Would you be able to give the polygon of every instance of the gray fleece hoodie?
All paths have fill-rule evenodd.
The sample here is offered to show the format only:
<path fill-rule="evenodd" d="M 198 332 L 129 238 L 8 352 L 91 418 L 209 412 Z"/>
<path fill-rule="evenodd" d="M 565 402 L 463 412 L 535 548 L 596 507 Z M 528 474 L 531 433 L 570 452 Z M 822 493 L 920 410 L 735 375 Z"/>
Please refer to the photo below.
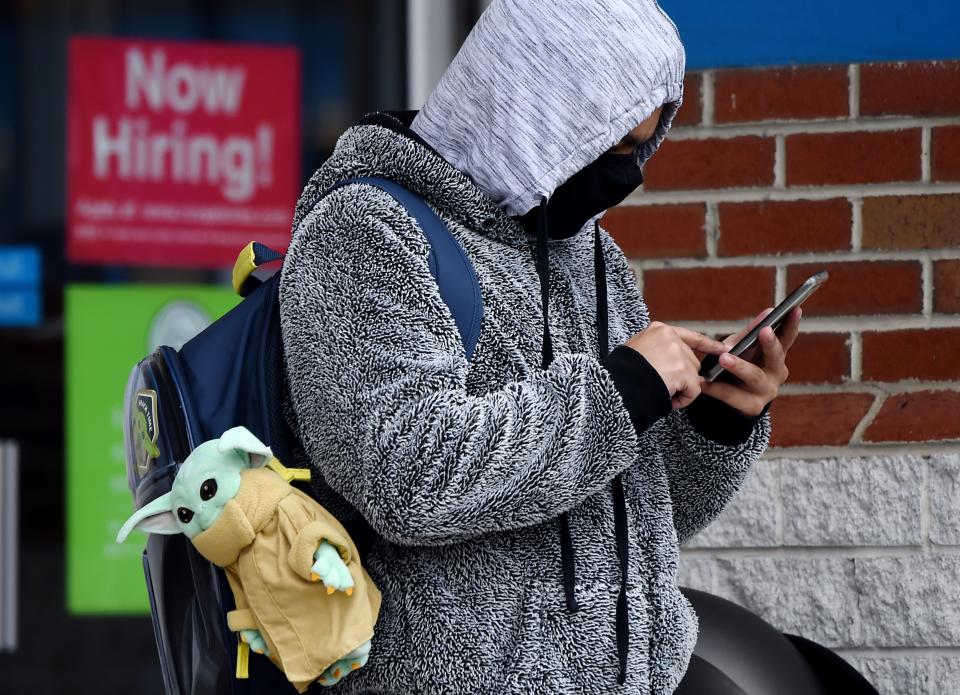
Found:
<path fill-rule="evenodd" d="M 697 616 L 676 585 L 678 544 L 719 515 L 769 441 L 769 415 L 751 420 L 702 395 L 688 408 L 670 412 L 669 393 L 649 363 L 622 343 L 651 321 L 626 258 L 607 233 L 595 224 L 566 239 L 535 239 L 512 216 L 528 210 L 666 101 L 659 127 L 642 154 L 648 158 L 664 138 L 682 94 L 683 50 L 672 23 L 652 0 L 494 0 L 419 114 L 372 114 L 344 133 L 329 160 L 312 176 L 297 205 L 293 237 L 281 277 L 280 306 L 287 381 L 286 417 L 302 446 L 294 455 L 315 470 L 314 494 L 345 523 L 368 523 L 377 535 L 363 562 L 384 596 L 368 663 L 329 690 L 336 693 L 672 693 L 684 673 L 697 638 Z M 392 179 L 418 193 L 440 215 L 475 266 L 485 307 L 479 343 L 468 361 L 456 326 L 428 268 L 429 247 L 418 226 L 390 196 L 366 184 L 350 184 L 323 195 L 333 184 L 358 175 Z"/>

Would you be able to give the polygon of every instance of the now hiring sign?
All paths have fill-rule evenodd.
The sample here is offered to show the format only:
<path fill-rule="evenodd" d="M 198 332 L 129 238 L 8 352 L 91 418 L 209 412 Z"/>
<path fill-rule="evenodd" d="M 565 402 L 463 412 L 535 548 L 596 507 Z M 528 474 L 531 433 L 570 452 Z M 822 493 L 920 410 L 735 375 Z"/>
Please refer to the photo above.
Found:
<path fill-rule="evenodd" d="M 72 262 L 209 267 L 230 266 L 239 250 L 252 239 L 285 249 L 299 180 L 299 59 L 294 49 L 227 44 L 138 41 L 74 37 L 69 46 L 68 187 L 69 213 L 68 256 Z"/>

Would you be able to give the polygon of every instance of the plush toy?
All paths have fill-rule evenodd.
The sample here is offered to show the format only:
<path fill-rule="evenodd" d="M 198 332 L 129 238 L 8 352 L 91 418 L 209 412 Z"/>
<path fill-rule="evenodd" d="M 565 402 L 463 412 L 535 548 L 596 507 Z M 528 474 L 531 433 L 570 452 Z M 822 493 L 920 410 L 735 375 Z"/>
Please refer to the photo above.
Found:
<path fill-rule="evenodd" d="M 315 500 L 289 484 L 284 468 L 272 455 L 272 451 L 244 427 L 234 427 L 218 438 L 200 444 L 181 465 L 170 491 L 141 508 L 121 528 L 116 541 L 122 542 L 132 529 L 161 534 L 184 533 L 203 556 L 225 570 L 237 607 L 226 616 L 230 630 L 239 633 L 240 663 L 245 660 L 247 646 L 267 656 L 302 694 L 313 680 L 329 686 L 366 663 L 382 596 L 358 560 L 356 547 L 342 525 Z"/>

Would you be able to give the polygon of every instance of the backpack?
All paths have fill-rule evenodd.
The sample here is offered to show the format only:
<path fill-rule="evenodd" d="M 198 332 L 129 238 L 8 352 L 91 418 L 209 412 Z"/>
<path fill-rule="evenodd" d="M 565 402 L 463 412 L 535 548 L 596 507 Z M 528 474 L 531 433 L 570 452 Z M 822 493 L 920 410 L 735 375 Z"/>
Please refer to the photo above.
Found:
<path fill-rule="evenodd" d="M 124 433 L 128 482 L 137 509 L 168 491 L 180 465 L 197 445 L 241 424 L 270 447 L 281 463 L 288 459 L 291 434 L 282 417 L 284 374 L 279 316 L 279 271 L 262 281 L 252 271 L 284 256 L 254 241 L 242 251 L 233 270 L 233 287 L 245 299 L 178 350 L 162 345 L 133 368 L 126 387 Z M 235 605 L 223 571 L 201 556 L 184 535 L 149 535 L 142 559 L 166 695 L 249 695 L 296 692 L 283 673 L 265 658 L 252 658 L 238 669 L 237 636 L 227 629 L 226 615 Z M 417 222 L 431 246 L 429 266 L 460 333 L 468 361 L 476 347 L 483 309 L 475 268 L 445 224 L 416 194 L 389 180 L 359 176 L 337 183 L 326 192 L 354 182 L 376 186 L 396 199 Z M 369 526 L 358 530 L 342 519 L 362 554 L 371 541 Z"/>

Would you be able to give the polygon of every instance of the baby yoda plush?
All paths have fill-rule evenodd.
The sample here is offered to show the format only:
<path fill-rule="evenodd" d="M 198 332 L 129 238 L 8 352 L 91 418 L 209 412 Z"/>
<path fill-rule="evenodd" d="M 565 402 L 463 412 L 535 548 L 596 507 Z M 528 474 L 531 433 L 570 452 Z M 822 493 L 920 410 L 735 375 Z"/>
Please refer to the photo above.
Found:
<path fill-rule="evenodd" d="M 236 427 L 197 447 L 181 466 L 169 492 L 138 510 L 121 528 L 116 541 L 122 542 L 133 529 L 162 534 L 184 533 L 203 556 L 225 570 L 237 607 L 227 615 L 228 624 L 251 648 L 268 656 L 302 694 L 313 680 L 329 686 L 366 662 L 382 596 L 358 560 L 356 547 L 342 525 L 312 498 L 293 487 L 267 464 L 273 459 L 271 450 L 243 427 Z"/>

